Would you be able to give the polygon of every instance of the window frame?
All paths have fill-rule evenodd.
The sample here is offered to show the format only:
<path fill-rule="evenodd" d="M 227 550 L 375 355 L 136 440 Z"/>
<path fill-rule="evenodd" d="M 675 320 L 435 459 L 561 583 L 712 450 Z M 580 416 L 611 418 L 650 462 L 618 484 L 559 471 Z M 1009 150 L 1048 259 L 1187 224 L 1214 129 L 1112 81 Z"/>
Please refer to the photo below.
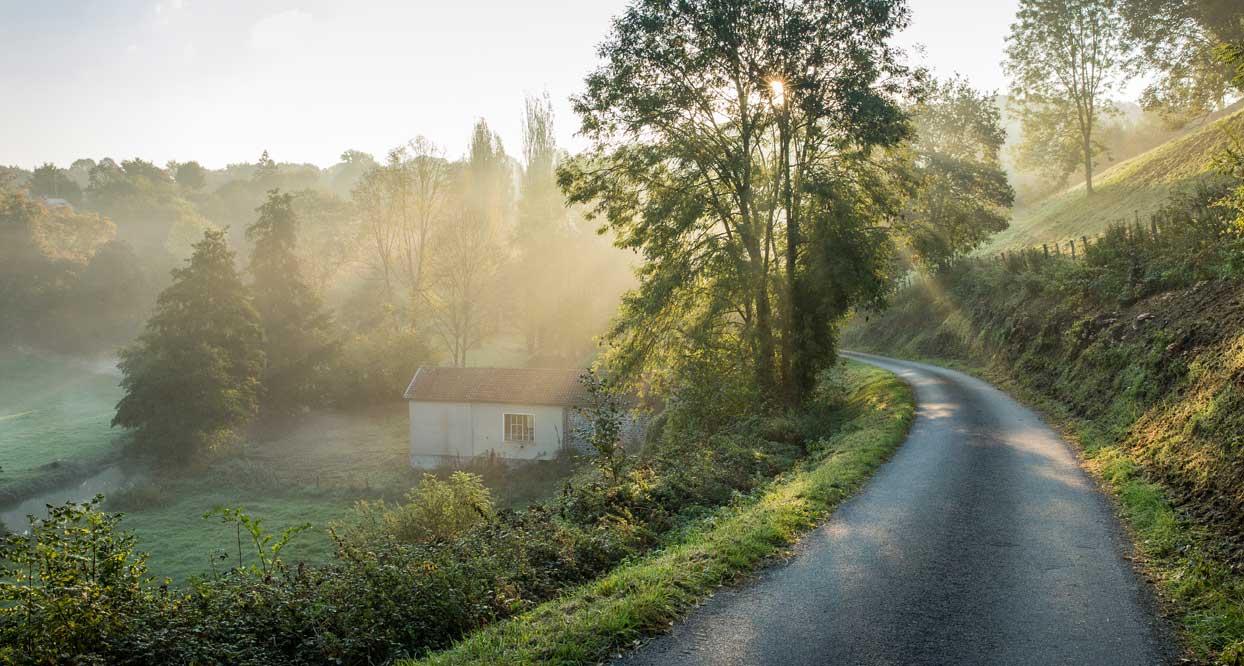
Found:
<path fill-rule="evenodd" d="M 530 444 L 536 442 L 535 414 L 531 413 L 517 412 L 503 412 L 502 417 L 502 441 L 506 443 L 525 444 Z M 523 426 L 524 434 L 530 434 L 530 439 L 516 439 L 511 437 L 511 430 L 509 421 L 510 417 L 522 417 L 530 426 Z"/>

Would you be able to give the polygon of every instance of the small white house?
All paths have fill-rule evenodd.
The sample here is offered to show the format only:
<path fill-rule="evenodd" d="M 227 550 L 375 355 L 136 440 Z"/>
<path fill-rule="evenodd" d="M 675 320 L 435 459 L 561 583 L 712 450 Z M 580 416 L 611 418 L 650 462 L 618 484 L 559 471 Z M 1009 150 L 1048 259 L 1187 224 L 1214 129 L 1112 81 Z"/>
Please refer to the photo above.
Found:
<path fill-rule="evenodd" d="M 512 460 L 541 460 L 555 458 L 563 448 L 574 446 L 576 423 L 579 418 L 576 408 L 586 404 L 588 393 L 578 380 L 583 370 L 573 369 L 431 368 L 424 367 L 417 371 L 404 394 L 409 403 L 411 455 L 411 466 L 422 468 L 459 464 L 472 458 L 492 456 Z"/>

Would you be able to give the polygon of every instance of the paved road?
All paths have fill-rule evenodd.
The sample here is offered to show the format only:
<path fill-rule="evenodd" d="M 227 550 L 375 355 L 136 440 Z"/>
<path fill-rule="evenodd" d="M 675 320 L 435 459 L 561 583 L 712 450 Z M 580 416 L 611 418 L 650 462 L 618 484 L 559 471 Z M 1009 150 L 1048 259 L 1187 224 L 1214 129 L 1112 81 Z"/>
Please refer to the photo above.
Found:
<path fill-rule="evenodd" d="M 1072 450 L 1033 413 L 983 381 L 939 367 L 855 354 L 861 360 L 898 373 L 915 388 L 919 411 L 908 441 L 860 493 L 799 544 L 794 557 L 739 588 L 721 591 L 665 636 L 618 660 L 622 664 L 978 664 L 1038 664 L 1133 665 L 1171 662 L 1175 649 L 1166 628 L 1156 615 L 1149 591 L 1124 559 L 1129 547 L 1109 504 L 1078 465 Z"/>

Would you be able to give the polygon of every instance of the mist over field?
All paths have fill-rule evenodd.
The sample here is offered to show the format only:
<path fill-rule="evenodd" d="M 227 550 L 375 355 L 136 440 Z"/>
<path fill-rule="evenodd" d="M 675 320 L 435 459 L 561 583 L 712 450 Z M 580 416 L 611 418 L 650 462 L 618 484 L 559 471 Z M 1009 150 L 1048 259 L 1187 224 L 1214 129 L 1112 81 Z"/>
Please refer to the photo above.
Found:
<path fill-rule="evenodd" d="M 424 3 L 127 1 L 0 7 L 0 88 L 8 92 L 0 130 L 0 663 L 268 664 L 579 663 L 625 662 L 940 663 L 1237 663 L 1244 652 L 1241 342 L 1244 338 L 1244 7 L 1230 0 L 647 0 Z M 750 574 L 791 552 L 792 564 L 752 581 Z"/>

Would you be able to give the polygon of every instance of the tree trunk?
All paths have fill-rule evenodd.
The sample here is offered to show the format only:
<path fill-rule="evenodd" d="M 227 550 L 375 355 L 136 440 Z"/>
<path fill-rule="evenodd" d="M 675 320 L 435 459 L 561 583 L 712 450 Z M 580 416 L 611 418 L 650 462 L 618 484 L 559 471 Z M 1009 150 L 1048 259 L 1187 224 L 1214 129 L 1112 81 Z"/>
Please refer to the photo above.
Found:
<path fill-rule="evenodd" d="M 1093 185 L 1092 176 L 1093 176 L 1091 144 L 1091 132 L 1086 130 L 1083 134 L 1084 163 L 1086 195 L 1090 197 L 1093 193 Z"/>
<path fill-rule="evenodd" d="M 756 364 L 757 384 L 762 396 L 772 396 L 775 387 L 774 358 L 776 347 L 773 333 L 771 307 L 768 295 L 766 282 L 762 277 L 758 287 L 756 310 L 756 316 L 757 355 Z"/>
<path fill-rule="evenodd" d="M 799 221 L 793 204 L 792 187 L 790 169 L 790 135 L 788 121 L 783 122 L 781 142 L 781 151 L 784 207 L 786 218 L 786 285 L 787 313 L 782 339 L 782 372 L 783 394 L 788 406 L 795 406 L 803 399 L 795 362 L 796 332 L 802 316 L 796 294 L 797 259 L 800 240 Z"/>

